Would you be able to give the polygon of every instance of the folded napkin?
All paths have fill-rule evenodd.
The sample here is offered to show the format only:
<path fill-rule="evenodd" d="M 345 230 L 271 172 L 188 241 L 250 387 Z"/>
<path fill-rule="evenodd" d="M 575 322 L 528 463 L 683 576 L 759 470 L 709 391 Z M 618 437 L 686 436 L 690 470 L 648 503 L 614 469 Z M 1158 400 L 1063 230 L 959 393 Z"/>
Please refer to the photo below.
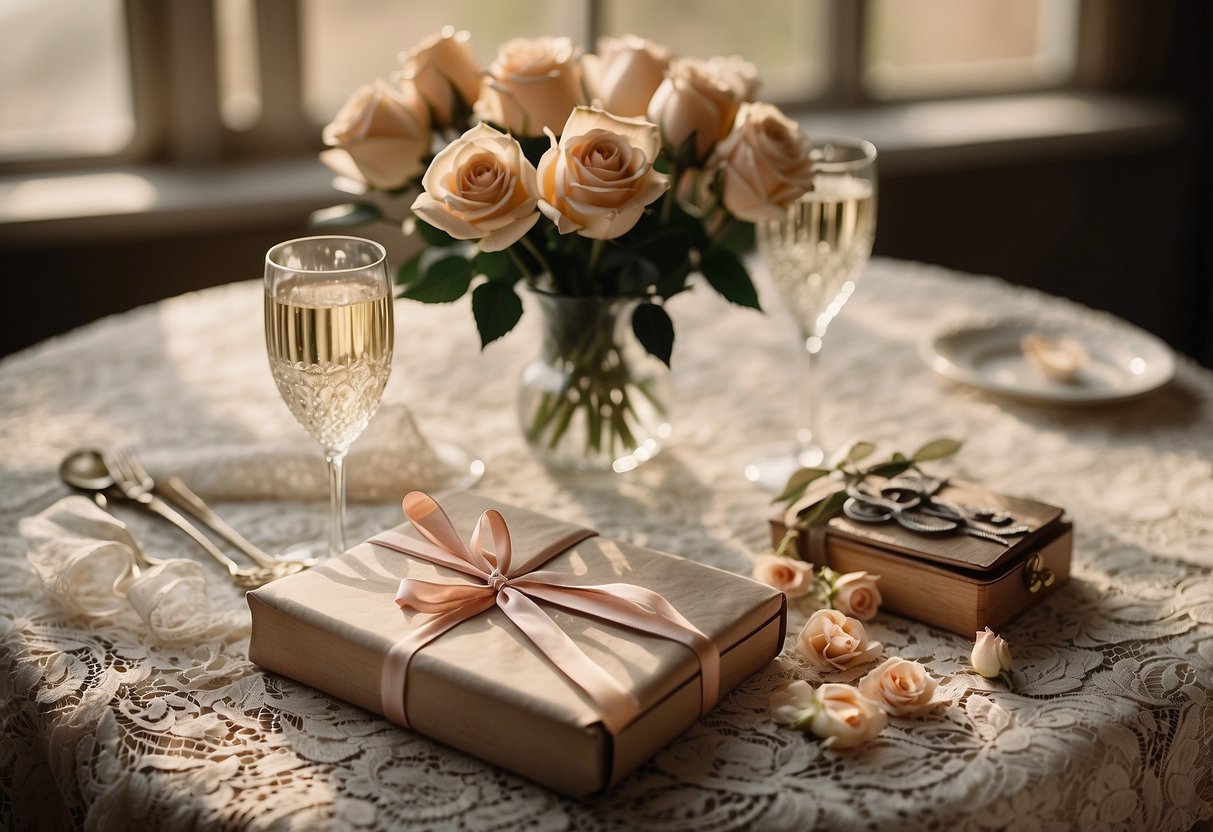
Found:
<path fill-rule="evenodd" d="M 142 571 L 138 565 L 137 546 L 125 524 L 82 496 L 65 497 L 35 516 L 23 518 L 18 527 L 28 545 L 27 558 L 40 580 L 47 597 L 77 615 L 89 617 L 115 616 L 132 607 L 158 640 L 167 642 L 194 639 L 210 633 L 212 622 L 205 570 L 193 560 L 165 559 Z"/>
<path fill-rule="evenodd" d="M 48 597 L 75 613 L 88 616 L 112 615 L 126 608 L 125 587 L 132 579 L 136 566 L 135 545 L 124 524 L 82 496 L 70 496 L 57 502 L 39 514 L 19 520 L 19 531 L 28 544 L 27 558 L 39 578 Z"/>
<path fill-rule="evenodd" d="M 145 453 L 147 465 L 160 475 L 175 474 L 205 500 L 324 500 L 329 494 L 328 474 L 320 447 L 307 436 L 286 440 L 258 440 Z M 347 456 L 347 498 L 352 501 L 395 500 L 412 490 L 439 490 L 452 485 L 452 472 L 420 431 L 407 406 L 384 404 Z"/>

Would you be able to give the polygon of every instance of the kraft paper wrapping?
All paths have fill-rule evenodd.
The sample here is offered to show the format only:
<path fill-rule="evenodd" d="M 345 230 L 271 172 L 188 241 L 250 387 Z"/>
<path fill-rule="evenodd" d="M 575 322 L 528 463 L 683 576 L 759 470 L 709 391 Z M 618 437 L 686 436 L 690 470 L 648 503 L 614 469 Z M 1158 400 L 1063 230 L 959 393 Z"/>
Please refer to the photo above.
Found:
<path fill-rule="evenodd" d="M 594 660 L 634 693 L 643 708 L 639 717 L 613 737 L 604 729 L 591 701 L 557 670 L 496 607 L 457 626 L 420 650 L 409 669 L 406 708 L 412 727 L 421 733 L 570 795 L 587 795 L 616 782 L 699 719 L 699 667 L 693 653 L 679 643 L 541 603 L 565 632 Z M 427 617 L 400 610 L 393 601 L 401 579 L 454 574 L 447 569 L 365 542 L 339 557 L 248 593 L 253 620 L 249 657 L 257 664 L 380 714 L 380 675 L 383 659 L 392 645 Z M 542 568 L 570 572 L 590 584 L 616 582 L 636 584 L 660 593 L 721 649 L 721 696 L 778 655 L 782 645 L 787 611 L 782 593 L 743 577 L 671 555 L 594 536 L 553 557 Z M 578 528 L 517 507 L 505 506 L 470 494 L 453 494 L 440 501 L 464 537 L 484 510 L 497 507 L 509 523 L 516 563 L 523 563 L 547 541 L 563 538 Z"/>

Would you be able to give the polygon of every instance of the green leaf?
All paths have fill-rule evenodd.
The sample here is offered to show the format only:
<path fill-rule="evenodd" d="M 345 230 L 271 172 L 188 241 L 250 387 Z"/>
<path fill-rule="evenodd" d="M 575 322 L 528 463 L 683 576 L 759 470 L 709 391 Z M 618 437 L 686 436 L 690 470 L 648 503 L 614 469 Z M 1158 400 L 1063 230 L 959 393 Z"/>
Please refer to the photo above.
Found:
<path fill-rule="evenodd" d="M 830 469 L 814 468 L 801 468 L 792 474 L 788 480 L 782 493 L 771 502 L 793 502 L 801 498 L 811 483 L 831 473 Z"/>
<path fill-rule="evenodd" d="M 717 245 L 722 248 L 733 252 L 739 255 L 744 254 L 754 249 L 756 241 L 755 227 L 753 223 L 741 221 L 735 221 L 718 241 Z"/>
<path fill-rule="evenodd" d="M 902 460 L 900 461 L 891 461 L 878 464 L 867 469 L 864 473 L 868 475 L 876 476 L 886 478 L 892 478 L 900 475 L 913 466 L 913 462 L 908 460 Z"/>
<path fill-rule="evenodd" d="M 421 268 L 423 257 L 427 251 L 423 250 L 399 267 L 396 274 L 395 282 L 399 285 L 406 287 L 416 282 L 421 276 Z"/>
<path fill-rule="evenodd" d="M 509 285 L 503 282 L 491 281 L 479 284 L 472 294 L 472 310 L 480 337 L 482 349 L 490 343 L 506 334 L 517 324 L 523 313 L 522 301 Z"/>
<path fill-rule="evenodd" d="M 873 443 L 865 441 L 857 441 L 851 446 L 846 455 L 844 462 L 858 462 L 868 457 L 874 452 L 876 447 Z"/>
<path fill-rule="evenodd" d="M 462 257 L 452 256 L 443 258 L 429 265 L 418 279 L 405 290 L 402 297 L 427 303 L 447 303 L 456 300 L 464 295 L 469 287 L 473 274 L 471 263 Z"/>
<path fill-rule="evenodd" d="M 960 448 L 962 444 L 960 441 L 948 438 L 939 438 L 928 442 L 912 455 L 913 461 L 920 462 L 941 459 L 955 454 Z"/>
<path fill-rule="evenodd" d="M 473 258 L 473 264 L 476 271 L 492 281 L 516 282 L 522 275 L 517 265 L 507 251 L 499 251 L 489 252 L 479 251 Z"/>
<path fill-rule="evenodd" d="M 428 245 L 436 247 L 445 247 L 453 245 L 460 242 L 442 230 L 417 218 L 415 225 L 417 232 Z"/>
<path fill-rule="evenodd" d="M 667 275 L 679 271 L 688 261 L 692 244 L 691 234 L 684 228 L 674 227 L 665 227 L 643 240 L 638 249 L 642 256 L 653 262 L 660 274 Z"/>
<path fill-rule="evenodd" d="M 813 527 L 823 525 L 841 512 L 843 505 L 848 498 L 845 490 L 840 490 L 815 503 L 800 514 L 802 524 L 809 527 Z"/>
<path fill-rule="evenodd" d="M 342 228 L 362 226 L 383 218 L 382 214 L 378 207 L 369 203 L 353 202 L 333 206 L 312 212 L 309 217 L 308 224 L 313 227 L 320 228 Z"/>
<path fill-rule="evenodd" d="M 700 270 L 713 288 L 727 300 L 740 306 L 761 310 L 755 288 L 743 264 L 734 252 L 719 248 L 713 248 L 705 253 L 700 264 Z"/>
<path fill-rule="evenodd" d="M 634 311 L 632 318 L 633 331 L 646 350 L 669 366 L 674 342 L 674 331 L 672 322 L 664 308 L 652 303 L 640 303 Z"/>

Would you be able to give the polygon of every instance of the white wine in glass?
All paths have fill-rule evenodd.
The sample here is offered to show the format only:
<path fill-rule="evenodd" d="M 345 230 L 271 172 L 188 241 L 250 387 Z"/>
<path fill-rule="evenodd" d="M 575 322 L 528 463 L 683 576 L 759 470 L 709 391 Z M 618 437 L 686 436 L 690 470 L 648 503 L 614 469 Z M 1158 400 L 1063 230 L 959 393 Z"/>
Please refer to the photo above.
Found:
<path fill-rule="evenodd" d="M 291 240 L 272 247 L 267 254 L 265 269 L 265 322 L 267 351 L 272 375 L 283 398 L 293 415 L 323 449 L 329 470 L 330 494 L 330 533 L 327 543 L 293 548 L 291 554 L 302 558 L 341 554 L 345 550 L 344 527 L 345 493 L 344 458 L 354 440 L 361 434 L 376 411 L 390 373 L 393 345 L 393 304 L 385 251 L 377 242 L 352 237 L 326 236 Z"/>
<path fill-rule="evenodd" d="M 827 456 L 817 425 L 817 392 L 814 388 L 813 362 L 821 349 L 828 326 L 847 301 L 869 257 L 875 235 L 876 215 L 876 148 L 869 142 L 848 138 L 829 138 L 814 142 L 814 188 L 790 207 L 785 220 L 756 224 L 758 251 L 780 296 L 793 314 L 801 341 L 804 365 L 800 375 L 800 417 L 795 441 L 766 449 L 746 466 L 745 477 L 771 491 L 781 491 L 796 469 L 821 465 Z"/>

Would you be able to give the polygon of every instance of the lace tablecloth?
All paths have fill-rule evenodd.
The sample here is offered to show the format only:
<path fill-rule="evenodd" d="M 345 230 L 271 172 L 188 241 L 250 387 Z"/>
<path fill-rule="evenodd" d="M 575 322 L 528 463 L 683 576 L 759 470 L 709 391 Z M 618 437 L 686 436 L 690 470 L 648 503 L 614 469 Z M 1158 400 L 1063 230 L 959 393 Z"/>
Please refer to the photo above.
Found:
<path fill-rule="evenodd" d="M 248 611 L 217 568 L 208 578 L 218 623 L 209 637 L 185 646 L 156 643 L 134 612 L 82 621 L 49 604 L 28 564 L 15 523 L 67 494 L 54 473 L 64 453 L 82 444 L 132 444 L 161 462 L 267 435 L 302 436 L 277 395 L 263 356 L 260 286 L 240 283 L 178 298 L 98 322 L 0 363 L 0 513 L 0 813 L 0 821 L 108 828 L 476 828 L 693 830 L 955 828 L 1187 830 L 1213 813 L 1213 375 L 1182 359 L 1174 383 L 1139 401 L 1088 409 L 1059 409 L 1000 401 L 936 377 L 919 359 L 915 345 L 930 330 L 976 315 L 1017 312 L 1099 320 L 1097 313 L 1002 283 L 925 266 L 876 260 L 831 332 L 820 367 L 827 439 L 867 438 L 899 451 L 941 434 L 966 439 L 962 452 L 943 472 L 1068 507 L 1077 527 L 1073 579 L 1062 591 L 1003 630 L 1016 656 L 1015 691 L 967 671 L 969 640 L 884 614 L 868 627 L 889 653 L 922 661 L 939 680 L 945 712 L 928 720 L 895 719 L 877 740 L 859 751 L 832 751 L 769 720 L 767 696 L 790 678 L 821 679 L 791 648 L 811 608 L 793 603 L 785 654 L 724 699 L 718 708 L 607 795 L 586 802 L 566 799 L 288 680 L 263 674 L 247 660 Z M 729 306 L 707 291 L 675 298 L 677 430 L 661 456 L 630 475 L 593 477 L 550 474 L 529 456 L 514 423 L 513 399 L 518 373 L 538 349 L 535 316 L 480 355 L 467 305 L 429 307 L 398 302 L 396 359 L 386 401 L 409 405 L 425 431 L 461 439 L 487 460 L 482 493 L 593 527 L 607 534 L 745 573 L 767 543 L 768 497 L 740 477 L 751 448 L 791 435 L 797 348 L 790 321 Z M 267 550 L 323 532 L 326 510 L 321 502 L 219 502 L 224 516 Z M 351 505 L 350 538 L 360 539 L 401 519 L 395 500 Z M 161 555 L 195 556 L 174 530 L 128 516 L 137 533 Z"/>

